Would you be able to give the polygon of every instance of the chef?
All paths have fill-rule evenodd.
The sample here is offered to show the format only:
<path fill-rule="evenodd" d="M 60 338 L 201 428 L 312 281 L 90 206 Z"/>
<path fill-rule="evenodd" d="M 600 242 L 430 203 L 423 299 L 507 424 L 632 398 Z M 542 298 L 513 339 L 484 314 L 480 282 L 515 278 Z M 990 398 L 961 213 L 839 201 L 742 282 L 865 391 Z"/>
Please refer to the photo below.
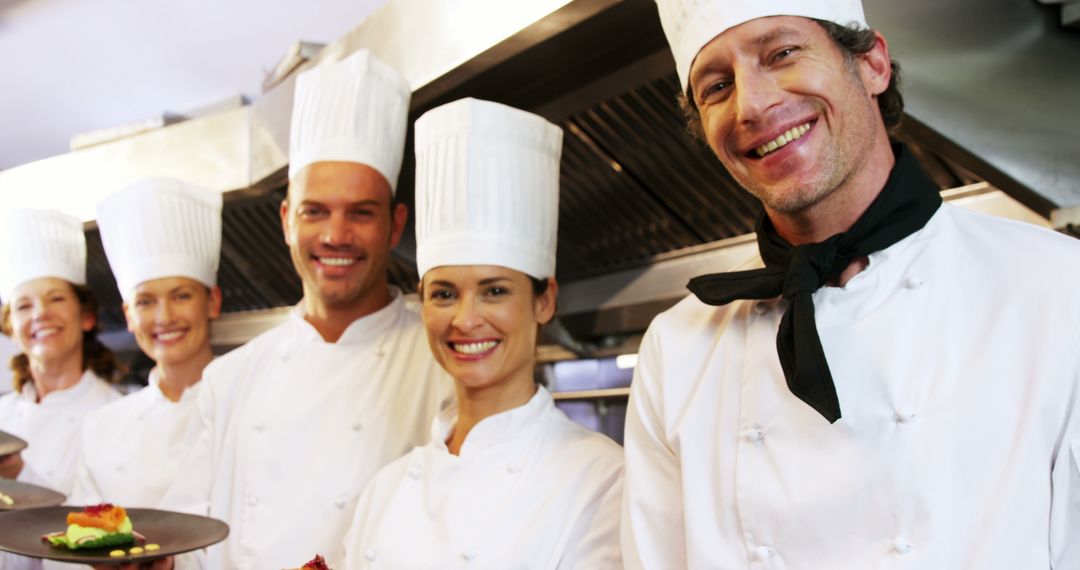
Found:
<path fill-rule="evenodd" d="M 554 406 L 551 394 L 534 382 L 535 350 L 539 327 L 555 316 L 557 285 L 554 279 L 562 129 L 535 115 L 496 103 L 465 98 L 430 111 L 416 122 L 417 188 L 417 252 L 422 298 L 421 313 L 432 352 L 455 382 L 457 403 L 432 422 L 430 442 L 382 469 L 363 493 L 346 541 L 346 568 L 620 568 L 618 533 L 623 461 L 621 448 L 610 439 L 579 426 Z"/>
<path fill-rule="evenodd" d="M 97 206 L 97 221 L 106 255 L 117 281 L 128 326 L 141 350 L 155 361 L 147 388 L 87 414 L 82 432 L 82 453 L 71 503 L 78 504 L 114 503 L 128 507 L 155 508 L 175 477 L 194 436 L 193 429 L 197 424 L 195 398 L 204 367 L 213 359 L 209 331 L 210 321 L 220 315 L 221 293 L 216 283 L 221 241 L 221 194 L 175 179 L 144 179 L 116 193 Z"/>
<path fill-rule="evenodd" d="M 12 360 L 14 391 L 0 397 L 0 429 L 25 439 L 30 445 L 23 451 L 0 458 L 0 476 L 42 486 L 67 494 L 72 490 L 80 440 L 77 436 L 84 414 L 121 396 L 108 383 L 116 367 L 112 353 L 96 339 L 97 303 L 86 284 L 86 245 L 81 220 L 55 210 L 16 209 L 9 212 L 0 229 L 0 247 L 4 249 L 0 265 L 0 297 L 3 301 L 2 314 L 3 332 L 12 337 L 23 353 Z"/>
<path fill-rule="evenodd" d="M 0 397 L 0 429 L 26 440 L 30 444 L 24 451 L 0 457 L 0 477 L 50 488 L 67 495 L 72 491 L 80 442 L 79 432 L 84 415 L 120 397 L 108 382 L 116 368 L 112 353 L 96 338 L 97 302 L 86 284 L 86 245 L 81 220 L 55 210 L 18 209 L 9 211 L 0 227 L 0 299 L 3 303 L 0 316 L 3 332 L 12 337 L 22 353 L 12 359 L 14 391 Z M 0 568 L 7 570 L 40 568 L 40 562 L 0 552 Z"/>
<path fill-rule="evenodd" d="M 207 366 L 197 400 L 201 429 L 184 468 L 164 504 L 221 518 L 232 527 L 227 541 L 209 549 L 209 568 L 239 570 L 296 567 L 320 552 L 333 568 L 342 564 L 342 541 L 360 492 L 377 470 L 424 440 L 427 426 L 452 395 L 452 387 L 430 354 L 418 316 L 400 291 L 387 285 L 388 257 L 402 235 L 408 208 L 393 199 L 403 156 L 410 89 L 399 73 L 363 49 L 338 62 L 322 63 L 297 78 L 290 138 L 289 190 L 280 210 L 284 236 L 303 286 L 303 297 L 283 323 Z"/>
<path fill-rule="evenodd" d="M 736 273 L 705 275 L 690 281 L 692 295 L 655 319 L 644 338 L 632 390 L 626 430 L 627 478 L 622 539 L 628 568 L 750 568 L 832 570 L 877 568 L 1014 570 L 1080 568 L 1080 298 L 1066 284 L 1080 281 L 1080 242 L 1042 229 L 942 205 L 937 188 L 908 149 L 890 142 L 889 132 L 901 115 L 896 72 L 883 35 L 867 28 L 859 0 L 660 0 L 660 11 L 692 120 L 726 170 L 764 206 L 756 227 L 760 257 Z"/>

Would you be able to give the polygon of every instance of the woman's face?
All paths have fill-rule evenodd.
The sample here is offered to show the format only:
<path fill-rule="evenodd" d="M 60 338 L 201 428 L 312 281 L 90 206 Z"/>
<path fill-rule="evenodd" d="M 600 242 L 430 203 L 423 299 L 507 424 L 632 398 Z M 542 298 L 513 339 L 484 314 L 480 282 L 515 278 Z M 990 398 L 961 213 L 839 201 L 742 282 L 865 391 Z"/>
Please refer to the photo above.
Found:
<path fill-rule="evenodd" d="M 46 277 L 25 282 L 16 288 L 10 303 L 10 325 L 14 339 L 22 351 L 33 361 L 45 362 L 63 359 L 78 355 L 80 359 L 84 332 L 92 330 L 96 324 L 96 316 L 83 312 L 78 298 L 72 285 L 66 281 L 58 278 Z"/>
<path fill-rule="evenodd" d="M 557 288 L 554 280 L 550 280 L 548 289 L 542 294 L 534 296 L 531 279 L 521 272 L 499 266 L 445 266 L 431 269 L 424 275 L 422 283 L 423 300 L 421 314 L 426 328 L 431 349 L 437 361 L 464 388 L 472 390 L 481 389 L 516 381 L 532 383 L 538 326 L 550 320 L 555 312 Z"/>
<path fill-rule="evenodd" d="M 168 277 L 144 282 L 136 287 L 130 301 L 124 304 L 124 310 L 128 325 L 142 351 L 157 363 L 167 365 L 182 364 L 210 349 L 209 322 L 220 315 L 221 298 L 218 288 L 209 289 L 202 283 L 186 277 Z"/>

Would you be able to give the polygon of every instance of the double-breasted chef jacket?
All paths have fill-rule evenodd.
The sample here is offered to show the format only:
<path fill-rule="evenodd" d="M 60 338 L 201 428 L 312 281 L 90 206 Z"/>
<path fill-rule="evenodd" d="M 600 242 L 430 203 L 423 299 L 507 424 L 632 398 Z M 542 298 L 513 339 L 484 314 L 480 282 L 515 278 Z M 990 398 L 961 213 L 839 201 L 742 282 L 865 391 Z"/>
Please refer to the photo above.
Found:
<path fill-rule="evenodd" d="M 25 383 L 21 390 L 0 396 L 0 429 L 26 440 L 29 445 L 22 452 L 24 467 L 18 477 L 19 481 L 46 487 L 67 495 L 71 493 L 75 478 L 75 468 L 82 441 L 80 434 L 85 414 L 121 397 L 108 383 L 87 369 L 76 384 L 66 389 L 51 392 L 37 403 L 37 392 L 32 382 Z"/>
<path fill-rule="evenodd" d="M 197 417 L 196 398 L 200 383 L 188 387 L 177 402 L 170 401 L 159 388 L 157 369 L 153 369 L 147 387 L 87 414 L 80 434 L 82 441 L 80 458 L 76 466 L 76 477 L 69 504 L 115 503 L 126 507 L 156 508 L 175 478 L 197 433 Z"/>
<path fill-rule="evenodd" d="M 230 534 L 226 541 L 207 550 L 209 569 L 258 570 L 297 567 L 320 552 L 332 568 L 341 567 L 343 539 L 361 491 L 377 470 L 425 440 L 430 422 L 452 398 L 453 385 L 432 357 L 416 310 L 396 288 L 391 304 L 350 324 L 336 343 L 327 343 L 303 317 L 301 306 L 295 308 L 283 323 L 206 366 L 197 399 L 199 432 L 178 478 L 163 501 L 164 507 L 209 514 L 230 524 Z M 196 563 L 190 558 L 178 561 L 187 568 Z"/>
<path fill-rule="evenodd" d="M 869 258 L 869 267 L 842 287 L 824 287 L 813 295 L 817 325 L 837 389 L 843 417 L 832 425 L 788 390 L 777 355 L 776 336 L 785 301 L 742 301 L 711 308 L 691 296 L 656 318 L 645 336 L 633 385 L 626 430 L 627 484 L 622 540 L 628 568 L 740 568 L 790 570 L 944 569 L 953 570 L 1080 569 L 1080 297 L 1073 286 L 1080 281 L 1080 242 L 1036 227 L 943 205 L 923 229 Z"/>
<path fill-rule="evenodd" d="M 452 455 L 445 444 L 457 421 L 456 406 L 447 410 L 432 424 L 432 441 L 382 469 L 364 491 L 346 539 L 346 569 L 538 569 L 571 568 L 592 569 L 621 568 L 618 535 L 623 463 L 621 447 L 605 436 L 580 427 L 554 406 L 552 396 L 541 386 L 527 404 L 483 419 L 470 431 L 458 455 Z"/>

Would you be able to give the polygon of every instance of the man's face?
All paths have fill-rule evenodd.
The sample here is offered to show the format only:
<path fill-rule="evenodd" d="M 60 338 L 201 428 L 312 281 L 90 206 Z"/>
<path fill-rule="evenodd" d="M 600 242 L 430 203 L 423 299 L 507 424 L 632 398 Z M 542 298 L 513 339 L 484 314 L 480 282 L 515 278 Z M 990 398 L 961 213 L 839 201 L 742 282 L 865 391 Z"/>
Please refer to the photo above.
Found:
<path fill-rule="evenodd" d="M 884 88 L 876 77 L 868 84 L 866 63 L 859 57 L 851 65 L 820 25 L 805 17 L 779 16 L 754 19 L 727 30 L 701 49 L 689 72 L 691 93 L 700 112 L 705 138 L 716 155 L 740 185 L 756 196 L 769 210 L 790 214 L 806 210 L 845 184 L 863 163 L 875 133 L 883 127 L 875 98 Z"/>
<path fill-rule="evenodd" d="M 407 214 L 404 204 L 392 208 L 390 187 L 385 178 L 371 167 L 351 162 L 316 162 L 305 168 L 290 185 L 288 198 L 281 205 L 282 226 L 294 265 L 303 282 L 305 296 L 330 308 L 347 308 L 361 303 L 369 293 L 385 286 L 390 251 L 399 242 Z"/>

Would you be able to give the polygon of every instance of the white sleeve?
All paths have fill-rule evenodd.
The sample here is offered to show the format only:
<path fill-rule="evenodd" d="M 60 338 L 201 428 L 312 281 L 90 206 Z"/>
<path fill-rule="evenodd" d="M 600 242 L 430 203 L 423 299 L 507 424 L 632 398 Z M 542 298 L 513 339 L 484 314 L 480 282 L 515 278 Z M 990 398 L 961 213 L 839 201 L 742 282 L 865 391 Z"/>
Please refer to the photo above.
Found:
<path fill-rule="evenodd" d="M 1050 544 L 1051 566 L 1053 570 L 1063 570 L 1080 568 L 1080 358 L 1078 358 L 1071 388 L 1071 411 L 1052 471 L 1052 487 L 1050 529 Z M 1080 354 L 1080 333 L 1075 344 Z"/>
<path fill-rule="evenodd" d="M 87 439 L 91 436 L 85 427 L 89 422 L 84 421 L 84 429 L 81 433 L 84 440 L 78 452 L 75 469 L 75 480 L 72 492 L 68 498 L 67 504 L 74 505 L 92 505 L 106 502 L 87 465 Z"/>
<path fill-rule="evenodd" d="M 350 526 L 343 539 L 344 553 L 343 570 L 350 570 L 364 568 L 366 563 L 360 542 L 363 535 L 375 495 L 374 488 L 379 475 L 375 475 L 365 488 L 357 502 Z"/>
<path fill-rule="evenodd" d="M 177 555 L 174 559 L 174 570 L 207 570 L 209 567 L 206 550 L 204 549 Z"/>
<path fill-rule="evenodd" d="M 204 370 L 204 378 L 197 397 L 197 415 L 193 422 L 188 435 L 192 442 L 173 482 L 159 503 L 159 508 L 205 516 L 209 515 L 212 484 L 214 445 L 213 447 L 215 401 L 213 391 Z M 174 561 L 174 570 L 205 570 L 210 568 L 206 549 L 202 549 L 175 556 Z"/>
<path fill-rule="evenodd" d="M 159 503 L 159 508 L 205 516 L 209 516 L 214 467 L 215 410 L 216 406 L 215 397 L 210 378 L 203 377 L 197 399 L 197 416 L 190 427 L 188 436 L 192 442 L 179 468 L 173 481 Z"/>
<path fill-rule="evenodd" d="M 626 568 L 673 568 L 686 567 L 686 553 L 680 459 L 667 442 L 663 408 L 663 381 L 657 322 L 653 322 L 643 339 L 633 379 L 625 429 L 626 480 L 622 506 L 621 544 Z"/>
<path fill-rule="evenodd" d="M 561 570 L 576 569 L 586 570 L 619 569 L 623 567 L 619 539 L 621 504 L 623 492 L 623 469 L 620 461 L 618 467 L 601 474 L 602 481 L 598 481 L 596 488 L 600 491 L 578 520 L 572 533 L 572 541 L 557 567 Z"/>

